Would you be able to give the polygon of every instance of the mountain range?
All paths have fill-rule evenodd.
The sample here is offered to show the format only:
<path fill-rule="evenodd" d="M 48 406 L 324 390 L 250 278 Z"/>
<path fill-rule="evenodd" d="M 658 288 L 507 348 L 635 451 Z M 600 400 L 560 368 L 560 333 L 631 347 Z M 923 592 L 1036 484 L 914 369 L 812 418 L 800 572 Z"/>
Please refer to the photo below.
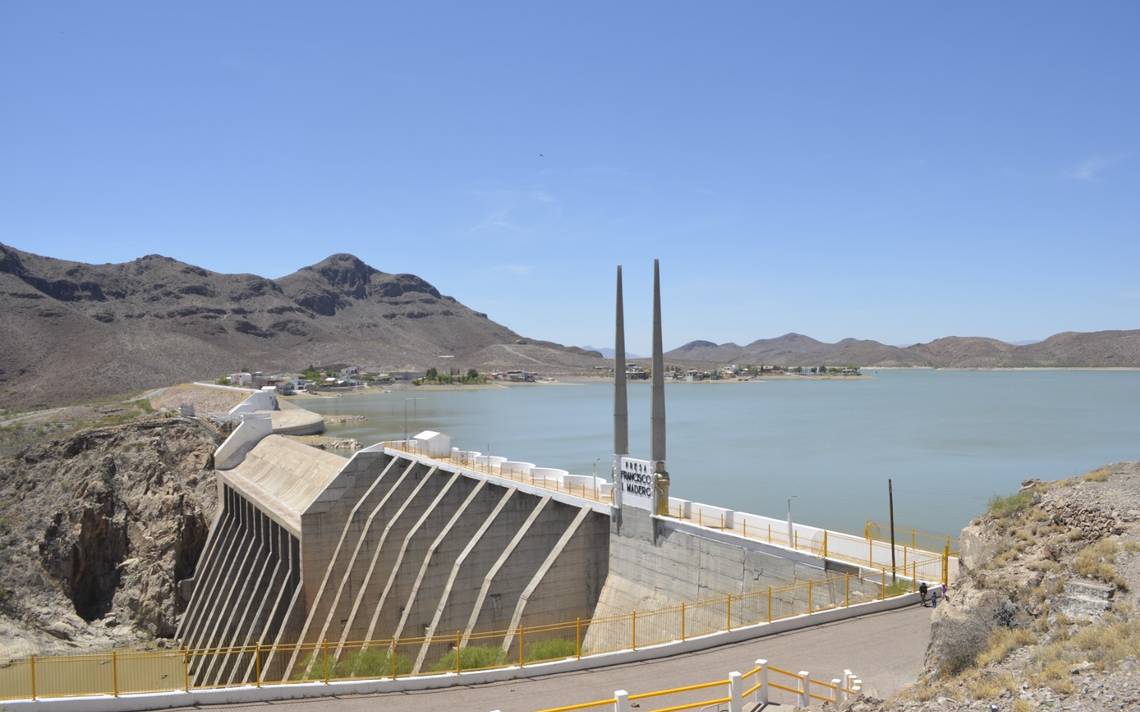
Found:
<path fill-rule="evenodd" d="M 743 346 L 733 343 L 718 344 L 708 341 L 693 341 L 666 353 L 667 359 L 695 363 L 796 365 L 922 367 L 949 368 L 1072 367 L 1140 367 L 1140 329 L 1090 332 L 1062 332 L 1035 343 L 1017 345 L 986 337 L 946 337 L 905 347 L 886 345 L 876 341 L 847 338 L 835 343 L 826 343 L 801 334 L 791 333 L 775 338 L 760 339 Z"/>
<path fill-rule="evenodd" d="M 41 256 L 0 244 L 0 408 L 27 408 L 107 397 L 193 379 L 210 379 L 235 370 L 300 370 L 309 365 L 353 364 L 376 371 L 422 371 L 429 367 L 492 370 L 520 368 L 551 375 L 590 374 L 611 362 L 612 350 L 573 347 L 529 339 L 477 312 L 415 275 L 385 273 L 348 254 L 337 254 L 276 280 L 250 274 L 222 274 L 154 254 L 124 263 L 94 265 Z M 903 348 L 855 338 L 828 344 L 796 333 L 740 345 L 696 340 L 665 354 L 673 364 L 737 364 L 968 367 L 1022 367 L 1031 366 L 1140 367 L 1140 330 L 1058 334 L 1036 343 L 1021 346 L 981 337 L 948 337 Z"/>
<path fill-rule="evenodd" d="M 421 371 L 430 366 L 493 369 L 520 368 L 547 373 L 581 372 L 605 362 L 594 352 L 526 338 L 474 311 L 415 275 L 383 273 L 349 254 L 338 254 L 277 280 L 249 274 L 221 274 L 155 254 L 124 263 L 93 265 L 40 256 L 0 244 L 0 407 L 31 407 L 120 394 L 192 379 L 213 379 L 221 374 L 249 368 L 266 371 L 302 369 L 309 365 L 352 364 L 384 371 Z"/>

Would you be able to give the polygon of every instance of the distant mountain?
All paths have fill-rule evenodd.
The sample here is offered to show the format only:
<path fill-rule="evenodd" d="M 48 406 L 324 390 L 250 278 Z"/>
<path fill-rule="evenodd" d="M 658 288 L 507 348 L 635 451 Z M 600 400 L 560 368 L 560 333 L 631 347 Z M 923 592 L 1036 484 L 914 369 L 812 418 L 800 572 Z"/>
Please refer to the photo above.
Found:
<path fill-rule="evenodd" d="M 1065 332 L 1041 341 L 1018 345 L 983 337 L 947 337 L 906 347 L 890 346 L 871 340 L 844 339 L 836 343 L 825 343 L 800 334 L 792 333 L 772 339 L 761 339 L 744 346 L 733 343 L 718 344 L 702 340 L 690 342 L 667 353 L 667 357 L 676 361 L 816 366 L 823 365 L 962 367 L 1140 367 L 1140 330 L 1129 331 Z"/>
<path fill-rule="evenodd" d="M 351 363 L 379 370 L 416 370 L 445 365 L 483 370 L 516 367 L 547 373 L 578 372 L 599 364 L 599 357 L 581 349 L 529 340 L 464 305 L 415 275 L 383 273 L 349 254 L 337 254 L 276 281 L 251 274 L 220 274 L 154 254 L 127 263 L 94 265 L 39 256 L 0 244 L 0 407 L 53 404 L 127 392 L 189 379 L 211 378 L 246 367 L 262 370 L 299 369 L 311 364 Z M 454 356 L 443 363 L 438 356 Z"/>
<path fill-rule="evenodd" d="M 615 354 L 614 348 L 606 347 L 582 346 L 581 349 L 588 352 L 595 352 L 607 359 L 613 359 Z M 626 358 L 629 360 L 644 358 L 643 357 L 629 352 L 627 350 Z"/>

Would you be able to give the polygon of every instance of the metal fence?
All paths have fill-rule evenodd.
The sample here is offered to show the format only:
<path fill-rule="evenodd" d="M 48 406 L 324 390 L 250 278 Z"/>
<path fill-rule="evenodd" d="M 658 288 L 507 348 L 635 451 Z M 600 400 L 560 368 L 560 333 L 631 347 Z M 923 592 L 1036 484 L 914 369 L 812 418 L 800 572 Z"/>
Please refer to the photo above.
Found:
<path fill-rule="evenodd" d="M 468 672 L 570 659 L 673 642 L 909 593 L 917 587 L 914 577 L 892 581 L 889 572 L 881 571 L 813 579 L 650 610 L 636 610 L 621 614 L 468 634 L 459 631 L 433 636 L 361 641 L 241 646 L 224 648 L 127 651 L 61 656 L 33 656 L 0 665 L 0 701 L 78 696 L 127 694 L 313 681 L 322 682 L 357 679 L 375 679 Z M 222 671 L 217 684 L 203 685 L 194 682 L 198 671 Z M 289 669 L 288 661 L 295 657 L 298 662 Z"/>

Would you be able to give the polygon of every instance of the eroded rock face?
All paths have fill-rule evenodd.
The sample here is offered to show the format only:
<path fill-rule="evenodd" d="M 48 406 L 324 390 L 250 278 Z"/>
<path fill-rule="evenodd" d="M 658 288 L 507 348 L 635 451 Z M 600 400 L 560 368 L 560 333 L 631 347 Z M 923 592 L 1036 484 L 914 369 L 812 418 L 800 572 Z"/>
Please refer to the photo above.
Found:
<path fill-rule="evenodd" d="M 85 431 L 64 439 L 36 445 L 0 464 L 0 519 L 5 525 L 0 561 L 0 613 L 21 626 L 79 646 L 117 644 L 141 638 L 173 636 L 181 609 L 176 582 L 193 574 L 216 507 L 216 490 L 209 464 L 219 436 L 210 427 L 192 419 L 162 418 Z"/>

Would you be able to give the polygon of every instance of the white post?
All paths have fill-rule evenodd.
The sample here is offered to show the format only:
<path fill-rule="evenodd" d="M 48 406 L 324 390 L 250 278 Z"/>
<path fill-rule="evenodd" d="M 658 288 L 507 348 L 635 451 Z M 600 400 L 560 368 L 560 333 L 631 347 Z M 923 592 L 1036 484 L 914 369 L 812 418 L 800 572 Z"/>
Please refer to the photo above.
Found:
<path fill-rule="evenodd" d="M 754 664 L 759 669 L 757 675 L 757 681 L 759 685 L 756 691 L 755 701 L 757 705 L 767 705 L 769 700 L 768 673 L 768 661 L 765 659 L 757 659 Z"/>
<path fill-rule="evenodd" d="M 852 682 L 851 689 L 853 695 L 857 696 L 861 693 L 862 683 L 861 679 L 857 678 L 852 678 Z"/>
<path fill-rule="evenodd" d="M 840 701 L 844 701 L 848 700 L 849 696 L 848 690 L 851 688 L 851 681 L 854 676 L 850 669 L 844 669 L 843 673 L 842 682 L 840 693 Z"/>
<path fill-rule="evenodd" d="M 832 678 L 831 683 L 834 687 L 832 694 L 832 701 L 837 702 L 841 701 L 842 698 L 840 696 L 842 693 L 841 686 L 842 688 L 842 681 L 838 678 Z"/>
<path fill-rule="evenodd" d="M 806 671 L 799 671 L 798 675 L 800 679 L 799 706 L 804 707 L 808 707 L 810 704 L 809 688 L 810 684 L 810 673 Z"/>
<path fill-rule="evenodd" d="M 625 690 L 616 690 L 614 694 L 615 699 L 614 712 L 630 712 L 629 692 Z"/>
<path fill-rule="evenodd" d="M 742 685 L 742 677 L 741 673 L 737 671 L 729 672 L 728 678 L 729 682 L 729 712 L 743 712 Z"/>

